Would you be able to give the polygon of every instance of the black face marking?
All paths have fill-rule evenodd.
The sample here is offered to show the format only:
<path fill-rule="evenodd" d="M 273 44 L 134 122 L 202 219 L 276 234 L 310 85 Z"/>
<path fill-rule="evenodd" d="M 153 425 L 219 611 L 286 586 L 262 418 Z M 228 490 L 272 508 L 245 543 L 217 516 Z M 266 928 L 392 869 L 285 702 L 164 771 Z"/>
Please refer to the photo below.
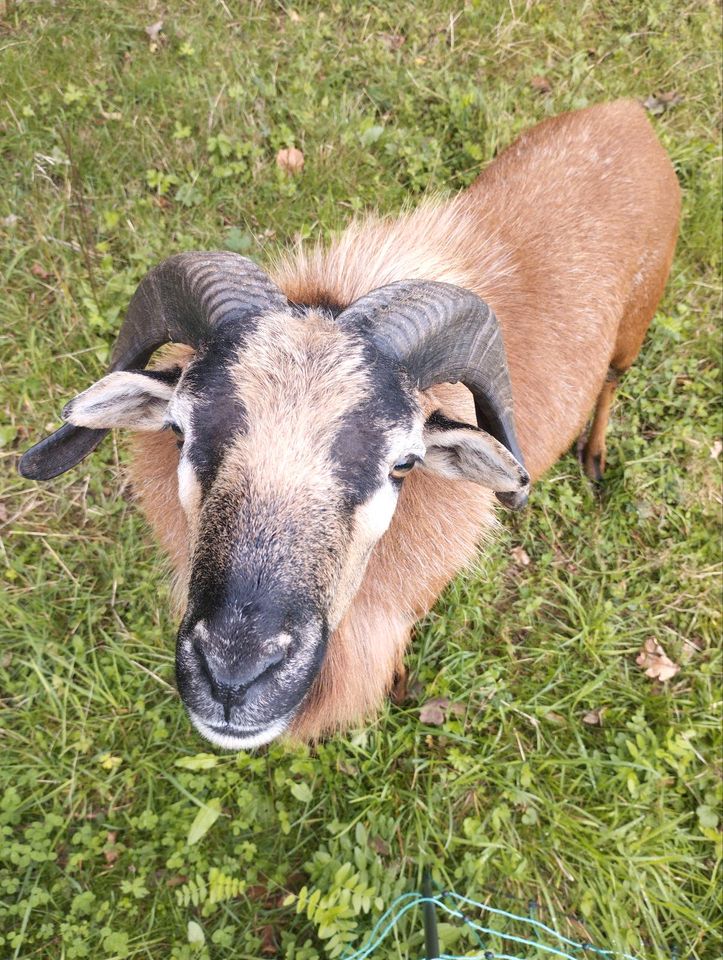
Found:
<path fill-rule="evenodd" d="M 219 339 L 213 341 L 191 362 L 184 377 L 183 388 L 192 398 L 192 426 L 193 442 L 187 445 L 186 453 L 199 480 L 204 495 L 208 493 L 224 455 L 226 449 L 237 433 L 245 428 L 245 407 L 235 394 L 232 376 L 232 368 L 238 357 L 238 339 Z"/>
<path fill-rule="evenodd" d="M 326 293 L 319 292 L 314 296 L 308 298 L 307 302 L 302 304 L 291 301 L 290 305 L 294 313 L 298 315 L 303 315 L 311 311 L 322 311 L 328 313 L 334 320 L 338 317 L 348 305 L 348 303 L 343 303 L 338 299 Z"/>
<path fill-rule="evenodd" d="M 164 370 L 131 370 L 130 373 L 138 373 L 153 380 L 165 383 L 169 385 L 175 385 L 179 379 L 182 371 L 181 367 L 177 365 L 172 368 Z"/>
<path fill-rule="evenodd" d="M 471 424 L 451 419 L 442 414 L 440 410 L 436 410 L 429 415 L 426 421 L 426 426 L 431 429 L 444 430 L 448 430 L 467 429 L 473 431 L 477 431 L 477 427 Z"/>
<path fill-rule="evenodd" d="M 344 490 L 347 507 L 352 508 L 366 501 L 378 489 L 381 463 L 386 454 L 386 431 L 393 427 L 412 427 L 417 407 L 407 377 L 395 362 L 378 354 L 371 346 L 364 349 L 366 365 L 370 371 L 368 396 L 346 414 L 333 442 L 331 450 L 335 472 Z"/>

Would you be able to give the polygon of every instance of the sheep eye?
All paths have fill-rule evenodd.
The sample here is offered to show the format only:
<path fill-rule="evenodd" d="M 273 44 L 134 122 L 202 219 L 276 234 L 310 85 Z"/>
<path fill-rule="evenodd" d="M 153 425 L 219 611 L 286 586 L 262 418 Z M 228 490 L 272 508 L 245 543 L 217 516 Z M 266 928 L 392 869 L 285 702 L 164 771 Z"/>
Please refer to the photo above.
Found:
<path fill-rule="evenodd" d="M 177 439 L 176 443 L 178 448 L 181 449 L 183 445 L 184 441 L 184 434 L 182 428 L 178 424 L 174 423 L 170 423 L 166 425 L 175 435 Z"/>
<path fill-rule="evenodd" d="M 390 474 L 391 478 L 398 480 L 402 479 L 410 473 L 414 466 L 420 459 L 417 455 L 411 455 L 396 464 L 395 464 Z"/>

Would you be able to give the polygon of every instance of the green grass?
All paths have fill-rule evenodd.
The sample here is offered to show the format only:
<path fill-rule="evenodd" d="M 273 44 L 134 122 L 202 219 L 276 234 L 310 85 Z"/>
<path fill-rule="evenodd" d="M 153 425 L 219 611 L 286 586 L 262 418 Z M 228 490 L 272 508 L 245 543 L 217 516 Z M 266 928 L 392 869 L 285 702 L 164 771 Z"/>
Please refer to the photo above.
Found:
<path fill-rule="evenodd" d="M 566 934 L 646 957 L 716 958 L 721 954 L 719 889 L 720 717 L 720 463 L 710 453 L 720 435 L 719 12 L 714 2 L 409 2 L 176 2 L 41 2 L 8 3 L 0 33 L 2 356 L 2 592 L 0 596 L 0 958 L 327 958 L 345 941 L 359 946 L 384 905 L 419 884 L 421 861 L 433 864 L 437 882 L 498 906 L 523 910 L 536 899 L 539 917 Z M 571 454 L 538 485 L 526 514 L 510 518 L 474 573 L 457 580 L 419 629 L 408 662 L 419 686 L 403 706 L 388 705 L 371 727 L 308 750 L 275 745 L 255 755 L 196 757 L 209 749 L 190 728 L 172 686 L 174 625 L 169 615 L 164 567 L 122 481 L 123 439 L 116 436 L 82 467 L 44 487 L 22 481 L 13 471 L 19 451 L 54 425 L 64 402 L 101 373 L 128 297 L 149 265 L 182 248 L 227 247 L 262 259 L 296 239 L 326 236 L 364 207 L 393 211 L 431 188 L 459 189 L 520 130 L 550 114 L 606 99 L 676 91 L 684 100 L 654 121 L 685 188 L 682 234 L 669 288 L 639 361 L 625 381 L 610 429 L 609 468 L 602 497 L 594 497 Z M 650 635 L 683 667 L 664 687 L 645 678 L 634 657 Z M 419 914 L 412 914 L 375 957 L 412 959 L 422 956 Z M 419 706 L 431 696 L 446 696 L 467 708 L 440 728 L 420 724 Z M 275 169 L 275 151 L 289 144 L 304 149 L 304 175 L 290 180 Z M 446 951 L 476 956 L 476 942 L 452 923 L 441 928 Z M 188 845 L 191 824 L 211 800 L 221 811 L 204 836 Z M 321 895 L 317 906 L 299 914 L 284 899 L 304 887 Z M 156 51 L 143 29 L 161 18 L 165 25 Z M 493 950 L 543 957 L 496 939 Z M 582 717 L 604 707 L 602 727 L 587 725 Z M 528 552 L 529 566 L 513 562 L 515 546 Z M 549 79 L 548 94 L 533 89 L 537 75 Z"/>

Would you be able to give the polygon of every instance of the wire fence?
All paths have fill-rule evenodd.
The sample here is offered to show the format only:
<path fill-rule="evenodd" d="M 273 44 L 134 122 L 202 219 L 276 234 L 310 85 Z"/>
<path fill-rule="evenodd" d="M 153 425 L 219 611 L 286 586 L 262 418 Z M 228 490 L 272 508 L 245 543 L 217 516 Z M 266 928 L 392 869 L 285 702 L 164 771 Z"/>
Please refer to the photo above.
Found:
<path fill-rule="evenodd" d="M 565 936 L 532 916 L 524 916 L 491 906 L 449 890 L 432 896 L 427 889 L 426 893 L 410 892 L 397 897 L 375 924 L 365 945 L 354 952 L 344 954 L 342 960 L 365 960 L 372 957 L 404 916 L 413 909 L 426 906 L 428 915 L 431 906 L 433 916 L 435 908 L 450 917 L 458 920 L 473 933 L 480 947 L 479 954 L 457 954 L 430 952 L 430 932 L 427 927 L 427 960 L 526 960 L 535 955 L 544 954 L 564 960 L 581 960 L 582 956 L 606 957 L 612 960 L 639 960 L 631 954 L 600 948 L 587 941 L 577 941 Z M 525 936 L 484 925 L 468 915 L 469 908 L 519 923 L 523 931 L 532 930 L 533 936 Z M 501 952 L 490 947 L 496 940 L 526 948 L 524 953 Z M 535 938 L 533 934 L 546 935 L 547 942 Z M 483 937 L 489 938 L 487 947 Z M 432 942 L 436 943 L 436 934 Z"/>

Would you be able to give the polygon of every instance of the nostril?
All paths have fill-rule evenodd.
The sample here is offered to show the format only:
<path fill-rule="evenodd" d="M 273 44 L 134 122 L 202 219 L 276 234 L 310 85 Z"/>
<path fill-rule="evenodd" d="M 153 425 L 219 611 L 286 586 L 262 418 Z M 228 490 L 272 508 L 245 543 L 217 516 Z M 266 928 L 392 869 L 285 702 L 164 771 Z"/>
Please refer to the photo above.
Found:
<path fill-rule="evenodd" d="M 230 722 L 231 706 L 244 695 L 251 686 L 267 679 L 284 660 L 288 651 L 288 644 L 280 644 L 255 654 L 250 653 L 242 661 L 234 657 L 220 657 L 203 645 L 198 639 L 193 639 L 192 648 L 200 674 L 209 686 L 214 700 L 223 706 L 225 723 Z M 210 639 L 207 635 L 204 640 Z"/>
<path fill-rule="evenodd" d="M 205 679 L 212 685 L 214 684 L 214 678 L 203 649 L 197 641 L 194 641 L 192 645 L 192 650 L 196 657 L 201 672 Z"/>

